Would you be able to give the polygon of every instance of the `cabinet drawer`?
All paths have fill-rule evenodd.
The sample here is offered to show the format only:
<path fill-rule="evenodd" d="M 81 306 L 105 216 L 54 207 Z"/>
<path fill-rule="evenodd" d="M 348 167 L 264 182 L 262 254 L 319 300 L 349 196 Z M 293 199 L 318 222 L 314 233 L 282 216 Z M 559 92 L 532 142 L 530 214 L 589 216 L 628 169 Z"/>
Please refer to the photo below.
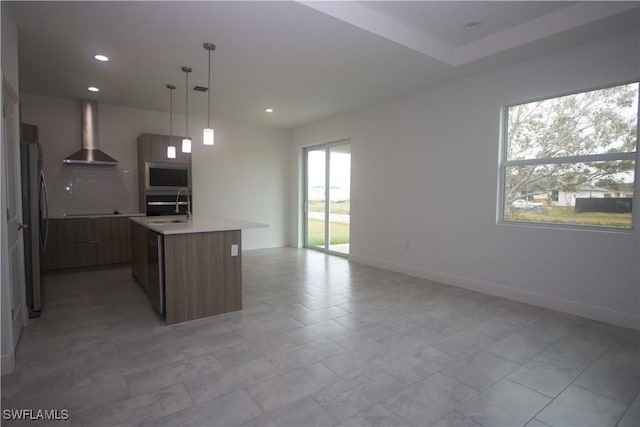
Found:
<path fill-rule="evenodd" d="M 108 218 L 74 218 L 50 220 L 50 230 L 49 239 L 46 250 L 42 258 L 42 269 L 47 270 L 63 269 L 130 262 L 129 217 Z"/>
<path fill-rule="evenodd" d="M 125 217 L 120 218 L 84 218 L 59 220 L 61 223 L 59 227 L 61 236 L 64 242 L 92 242 L 99 241 L 128 240 L 129 232 L 129 219 Z"/>

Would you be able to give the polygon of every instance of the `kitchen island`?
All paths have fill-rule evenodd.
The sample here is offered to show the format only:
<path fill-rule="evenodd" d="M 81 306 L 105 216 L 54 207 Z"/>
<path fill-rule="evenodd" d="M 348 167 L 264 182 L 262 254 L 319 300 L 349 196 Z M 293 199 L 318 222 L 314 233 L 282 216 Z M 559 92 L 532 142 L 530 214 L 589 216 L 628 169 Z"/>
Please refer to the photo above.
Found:
<path fill-rule="evenodd" d="M 187 220 L 185 216 L 131 217 L 132 275 L 148 294 L 156 310 L 165 316 L 168 325 L 238 310 L 242 308 L 241 229 L 267 227 L 263 224 L 224 218 L 201 216 L 194 216 Z"/>

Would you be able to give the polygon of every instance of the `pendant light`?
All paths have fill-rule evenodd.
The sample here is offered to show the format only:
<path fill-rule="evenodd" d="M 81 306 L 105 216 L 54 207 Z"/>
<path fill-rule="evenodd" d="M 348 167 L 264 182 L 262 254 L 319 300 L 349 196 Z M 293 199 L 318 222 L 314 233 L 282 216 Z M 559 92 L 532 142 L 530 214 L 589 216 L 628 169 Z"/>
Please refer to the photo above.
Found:
<path fill-rule="evenodd" d="M 191 139 L 188 135 L 188 92 L 189 94 L 188 77 L 189 73 L 192 72 L 192 68 L 187 66 L 183 66 L 181 71 L 185 72 L 186 80 L 186 106 L 185 115 L 186 119 L 185 138 L 182 139 L 182 153 L 191 153 Z"/>
<path fill-rule="evenodd" d="M 176 85 L 167 84 L 166 86 L 170 91 L 170 135 L 169 144 L 167 147 L 167 158 L 172 159 L 176 159 L 176 147 L 173 143 L 173 127 L 172 123 L 173 113 L 173 92 L 176 88 Z"/>
<path fill-rule="evenodd" d="M 210 124 L 210 110 L 211 104 L 210 100 L 211 94 L 211 53 L 215 48 L 215 44 L 211 43 L 204 43 L 203 48 L 208 51 L 208 89 L 207 93 L 208 99 L 208 106 L 207 127 L 203 131 L 203 141 L 204 145 L 214 145 L 214 130 Z"/>

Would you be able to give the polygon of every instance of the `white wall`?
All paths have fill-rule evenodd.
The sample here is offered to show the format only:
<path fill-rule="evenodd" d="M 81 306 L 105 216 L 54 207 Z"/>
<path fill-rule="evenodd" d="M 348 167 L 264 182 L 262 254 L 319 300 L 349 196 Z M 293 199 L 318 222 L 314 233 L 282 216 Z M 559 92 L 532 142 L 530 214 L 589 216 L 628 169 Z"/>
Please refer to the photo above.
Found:
<path fill-rule="evenodd" d="M 111 212 L 115 210 L 125 213 L 138 212 L 137 151 L 137 137 L 143 133 L 168 134 L 169 114 L 160 112 L 129 108 L 99 103 L 99 147 L 120 162 L 117 167 L 74 165 L 63 165 L 61 160 L 81 148 L 81 102 L 76 100 L 21 94 L 22 121 L 37 125 L 43 149 L 43 166 L 50 193 L 50 216 L 67 214 Z M 289 131 L 225 121 L 213 123 L 217 128 L 217 145 L 204 148 L 199 130 L 205 125 L 205 119 L 190 116 L 190 134 L 193 138 L 193 153 L 192 160 L 194 212 L 201 215 L 228 216 L 269 224 L 267 229 L 248 230 L 243 233 L 244 248 L 277 247 L 287 244 L 287 214 L 289 151 Z M 174 124 L 184 123 L 184 116 L 174 114 Z"/>
<path fill-rule="evenodd" d="M 292 169 L 296 183 L 292 185 L 292 216 L 300 218 L 302 146 L 348 138 L 352 141 L 352 181 L 351 260 L 399 271 L 629 326 L 638 326 L 639 303 L 639 236 L 637 228 L 632 232 L 604 232 L 497 224 L 497 203 L 499 120 L 502 105 L 640 78 L 637 54 L 640 49 L 638 32 L 632 32 L 580 46 L 438 87 L 294 130 L 292 134 Z M 292 245 L 299 246 L 302 238 L 299 225 L 291 225 Z"/>
<path fill-rule="evenodd" d="M 5 167 L 5 154 L 4 145 L 0 149 L 0 163 L 2 170 L 0 174 L 0 184 L 1 192 L 0 212 L 2 212 L 2 221 L 0 221 L 0 314 L 0 357 L 2 374 L 8 374 L 13 370 L 14 364 L 13 330 L 11 316 L 11 292 L 9 279 L 7 218 L 5 214 L 6 210 L 4 173 Z M 17 27 L 10 7 L 7 2 L 2 2 L 0 11 L 1 19 L 1 69 L 2 79 L 6 80 L 16 94 L 19 90 L 18 71 L 18 54 Z M 4 134 L 4 130 L 0 120 L 0 134 Z"/>
<path fill-rule="evenodd" d="M 235 218 L 267 224 L 267 228 L 243 230 L 243 249 L 252 249 L 270 247 L 280 247 L 288 245 L 290 157 L 290 134 L 288 130 L 274 129 L 237 123 L 226 122 L 224 127 L 216 126 L 216 143 L 214 147 L 207 147 L 194 140 L 192 159 L 193 190 L 197 203 L 194 210 L 197 214 L 207 212 L 224 217 Z"/>

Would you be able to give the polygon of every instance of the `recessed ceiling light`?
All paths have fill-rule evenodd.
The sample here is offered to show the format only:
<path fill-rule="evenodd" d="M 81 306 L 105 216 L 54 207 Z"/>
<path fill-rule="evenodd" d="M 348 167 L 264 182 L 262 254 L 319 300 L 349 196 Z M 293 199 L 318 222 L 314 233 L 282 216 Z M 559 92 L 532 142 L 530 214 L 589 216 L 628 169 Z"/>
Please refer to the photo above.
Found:
<path fill-rule="evenodd" d="M 99 54 L 98 54 L 93 57 L 96 59 L 96 60 L 104 62 L 109 61 L 109 58 L 107 56 Z"/>
<path fill-rule="evenodd" d="M 92 92 L 99 92 L 99 88 L 93 86 L 89 86 L 91 87 L 88 87 L 88 90 Z"/>
<path fill-rule="evenodd" d="M 274 111 L 274 109 L 270 107 L 266 107 L 268 108 L 265 108 L 265 112 L 269 113 L 273 113 Z"/>
<path fill-rule="evenodd" d="M 465 30 L 473 30 L 477 29 L 482 25 L 481 22 L 474 21 L 465 24 L 461 27 Z"/>

